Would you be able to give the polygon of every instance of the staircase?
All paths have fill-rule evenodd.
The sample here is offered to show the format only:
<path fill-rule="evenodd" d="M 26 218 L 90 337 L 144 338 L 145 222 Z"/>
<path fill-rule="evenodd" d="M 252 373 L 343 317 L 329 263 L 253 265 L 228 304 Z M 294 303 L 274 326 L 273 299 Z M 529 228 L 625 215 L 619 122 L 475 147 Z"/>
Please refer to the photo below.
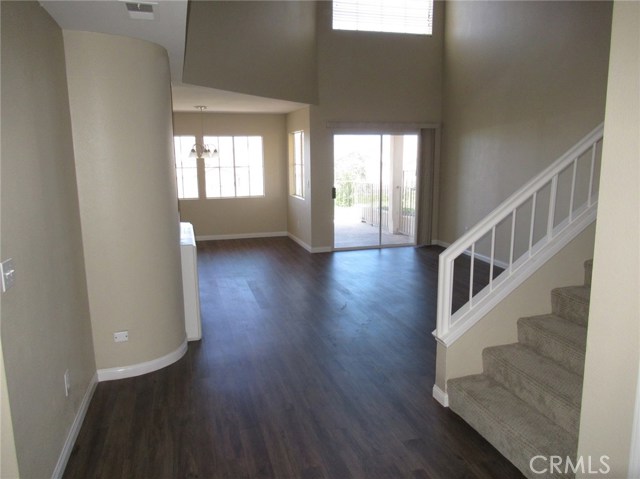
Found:
<path fill-rule="evenodd" d="M 585 262 L 585 285 L 557 288 L 551 291 L 551 314 L 518 319 L 518 343 L 483 349 L 483 373 L 449 380 L 447 386 L 450 408 L 472 426 L 529 478 L 556 477 L 572 477 L 570 468 L 568 474 L 553 472 L 535 474 L 529 466 L 533 456 L 559 456 L 563 458 L 562 469 L 564 473 L 567 456 L 575 465 L 579 425 L 592 264 L 591 260 Z M 549 469 L 549 459 L 533 463 L 536 470 Z"/>

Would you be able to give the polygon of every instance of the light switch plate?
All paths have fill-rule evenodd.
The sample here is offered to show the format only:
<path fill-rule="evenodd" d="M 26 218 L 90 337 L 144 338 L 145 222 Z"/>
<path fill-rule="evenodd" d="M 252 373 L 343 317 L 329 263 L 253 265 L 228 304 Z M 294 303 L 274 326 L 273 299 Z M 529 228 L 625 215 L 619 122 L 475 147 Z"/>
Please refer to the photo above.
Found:
<path fill-rule="evenodd" d="M 9 258 L 0 264 L 0 274 L 2 282 L 2 292 L 6 292 L 10 288 L 12 287 L 15 281 L 15 267 L 13 259 Z"/>

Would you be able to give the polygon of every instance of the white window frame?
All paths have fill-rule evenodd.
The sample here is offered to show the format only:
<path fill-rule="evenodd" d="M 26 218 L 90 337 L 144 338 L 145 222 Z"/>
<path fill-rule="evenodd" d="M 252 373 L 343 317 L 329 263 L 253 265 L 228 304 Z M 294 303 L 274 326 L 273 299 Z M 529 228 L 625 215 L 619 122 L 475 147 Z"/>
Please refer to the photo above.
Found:
<path fill-rule="evenodd" d="M 196 200 L 200 198 L 198 158 L 189 158 L 191 147 L 195 144 L 196 138 L 194 135 L 176 135 L 174 138 L 174 149 L 176 176 L 176 181 L 178 200 Z M 189 178 L 185 173 L 191 169 L 191 173 L 195 172 L 195 184 L 191 184 L 191 188 L 195 187 L 195 196 L 184 196 L 186 182 Z M 193 163 L 193 166 L 185 166 L 185 163 Z"/>
<path fill-rule="evenodd" d="M 290 149 L 290 195 L 298 198 L 305 199 L 305 154 L 304 131 L 302 130 L 290 132 L 289 151 Z"/>
<path fill-rule="evenodd" d="M 217 153 L 214 158 L 204 158 L 205 199 L 255 198 L 265 196 L 264 171 L 264 137 L 257 135 L 220 135 L 218 136 L 204 136 L 203 142 Z M 239 149 L 241 141 L 247 141 L 247 154 L 259 154 L 259 160 L 255 157 L 249 157 L 247 165 L 238 165 Z M 232 169 L 233 183 L 233 194 L 224 193 L 222 171 Z M 239 173 L 240 169 L 246 169 L 248 180 L 248 194 L 238 194 Z M 208 173 L 215 177 L 216 170 L 219 184 L 216 193 L 209 186 Z M 255 185 L 251 178 L 259 173 L 259 185 L 257 189 L 251 190 Z M 229 165 L 222 166 L 222 157 L 232 161 Z M 254 142 L 259 138 L 259 148 L 250 141 Z M 229 190 L 231 185 L 227 184 L 225 189 Z M 260 151 L 248 151 L 253 148 Z"/>
<path fill-rule="evenodd" d="M 332 17 L 334 30 L 362 31 L 407 34 L 432 35 L 433 29 L 433 0 L 333 0 L 333 12 Z"/>

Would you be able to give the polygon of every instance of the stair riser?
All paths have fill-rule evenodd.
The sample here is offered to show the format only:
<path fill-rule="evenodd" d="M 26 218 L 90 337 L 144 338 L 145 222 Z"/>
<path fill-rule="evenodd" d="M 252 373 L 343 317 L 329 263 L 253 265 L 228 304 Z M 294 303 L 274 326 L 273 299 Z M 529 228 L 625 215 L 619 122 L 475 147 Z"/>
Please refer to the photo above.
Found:
<path fill-rule="evenodd" d="M 561 343 L 554 341 L 553 337 L 542 333 L 537 329 L 518 323 L 518 341 L 533 349 L 540 354 L 557 362 L 567 369 L 579 375 L 583 376 L 584 366 L 584 353 L 567 347 Z"/>
<path fill-rule="evenodd" d="M 518 424 L 502 424 L 503 415 L 497 411 L 488 411 L 479 401 L 468 394 L 464 384 L 449 384 L 448 390 L 450 409 L 461 417 L 508 459 L 529 479 L 573 479 L 575 474 L 535 474 L 530 468 L 530 461 L 532 457 L 538 456 L 559 455 L 563 457 L 576 457 L 577 440 L 571 440 L 565 443 L 554 443 L 557 439 L 557 435 L 552 433 L 543 438 L 537 438 L 522 434 Z"/>
<path fill-rule="evenodd" d="M 507 458 L 513 464 L 530 479 L 537 478 L 529 468 L 527 457 L 533 457 L 537 455 L 534 451 L 528 454 L 520 456 L 509 454 L 509 449 L 515 444 L 526 445 L 508 430 L 497 429 L 491 422 L 480 413 L 475 411 L 461 398 L 460 400 L 454 399 L 450 400 L 450 409 L 461 417 L 483 437 Z M 458 396 L 454 394 L 451 398 L 457 398 Z"/>
<path fill-rule="evenodd" d="M 508 390 L 529 405 L 557 424 L 571 434 L 577 436 L 579 428 L 579 408 L 567 403 L 560 398 L 554 396 L 540 386 L 537 382 L 501 360 L 494 357 L 488 350 L 484 350 L 483 358 L 484 373 L 488 375 L 501 384 Z"/>
<path fill-rule="evenodd" d="M 483 374 L 448 380 L 449 407 L 473 427 L 530 479 L 565 477 L 574 478 L 575 474 L 561 475 L 550 474 L 536 475 L 530 469 L 529 459 L 535 455 L 556 454 L 564 449 L 566 457 L 575 457 L 579 427 L 582 382 L 592 269 L 592 261 L 584 263 L 585 271 L 585 286 L 563 286 L 551 291 L 552 314 L 518 319 L 518 343 L 483 349 Z"/>
<path fill-rule="evenodd" d="M 580 325 L 587 326 L 588 320 L 589 304 L 574 299 L 560 294 L 551 293 L 552 313 L 556 315 Z"/>

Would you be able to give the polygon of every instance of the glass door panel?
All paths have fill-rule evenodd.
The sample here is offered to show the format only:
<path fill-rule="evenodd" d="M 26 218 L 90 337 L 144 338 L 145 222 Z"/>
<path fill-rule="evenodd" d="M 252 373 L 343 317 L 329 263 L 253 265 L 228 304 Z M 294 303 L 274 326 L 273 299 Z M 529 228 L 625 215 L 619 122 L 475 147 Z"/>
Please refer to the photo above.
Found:
<path fill-rule="evenodd" d="M 334 244 L 335 248 L 368 247 L 380 245 L 379 218 L 380 190 L 380 169 L 381 135 L 334 135 L 334 173 L 336 193 L 334 208 L 334 229 L 335 233 Z"/>
<path fill-rule="evenodd" d="M 388 148 L 383 147 L 382 168 L 383 201 L 382 206 L 382 224 L 381 245 L 400 245 L 415 244 L 416 238 L 416 178 L 418 147 L 418 135 L 384 135 L 382 144 L 388 144 Z"/>
<path fill-rule="evenodd" d="M 334 210 L 334 247 L 338 249 L 343 248 L 359 248 L 415 244 L 415 217 L 416 203 L 415 186 L 418 139 L 417 135 L 334 135 L 334 180 L 336 191 Z"/>

